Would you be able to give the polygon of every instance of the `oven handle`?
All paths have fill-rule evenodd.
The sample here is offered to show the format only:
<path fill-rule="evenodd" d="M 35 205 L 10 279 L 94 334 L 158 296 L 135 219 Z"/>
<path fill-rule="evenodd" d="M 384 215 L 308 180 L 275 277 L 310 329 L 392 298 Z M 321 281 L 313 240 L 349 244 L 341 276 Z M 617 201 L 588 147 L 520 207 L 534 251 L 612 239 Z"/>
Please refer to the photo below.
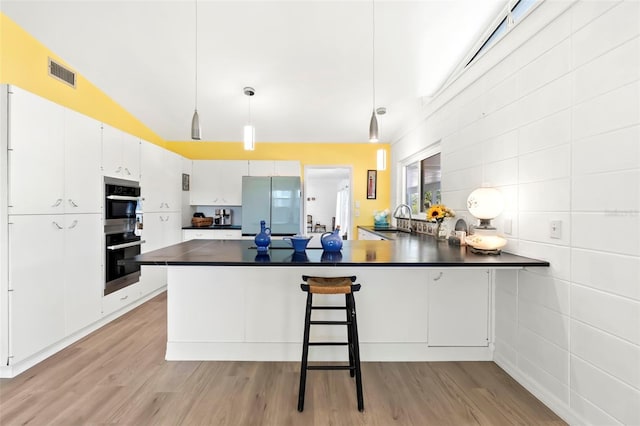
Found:
<path fill-rule="evenodd" d="M 109 200 L 128 201 L 139 201 L 140 197 L 126 196 L 113 195 L 109 195 L 105 198 Z"/>
<path fill-rule="evenodd" d="M 140 245 L 146 242 L 147 241 L 141 240 L 137 241 L 109 246 L 105 247 L 109 250 L 115 250 L 132 247 Z"/>

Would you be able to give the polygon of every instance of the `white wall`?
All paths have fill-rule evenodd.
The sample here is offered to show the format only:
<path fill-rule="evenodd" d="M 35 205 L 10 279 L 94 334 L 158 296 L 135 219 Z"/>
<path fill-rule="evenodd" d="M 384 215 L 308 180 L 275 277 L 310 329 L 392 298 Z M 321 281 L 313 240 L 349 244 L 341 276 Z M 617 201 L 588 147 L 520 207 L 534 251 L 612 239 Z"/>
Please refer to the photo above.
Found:
<path fill-rule="evenodd" d="M 426 119 L 391 146 L 393 158 L 400 160 L 442 138 L 443 201 L 453 209 L 464 211 L 466 196 L 484 182 L 500 188 L 507 199 L 506 212 L 494 222 L 501 231 L 507 217 L 514 223 L 507 250 L 524 255 L 551 261 L 551 268 L 498 273 L 496 282 L 495 361 L 566 420 L 575 424 L 640 424 L 640 2 L 634 1 L 545 1 L 430 103 L 425 111 Z M 549 237 L 549 220 L 562 220 L 562 237 L 556 240 Z"/>
<path fill-rule="evenodd" d="M 306 213 L 313 216 L 313 224 L 319 223 L 326 226 L 326 231 L 331 231 L 332 219 L 336 214 L 336 209 L 337 193 L 343 178 L 329 178 L 325 177 L 319 178 L 314 177 L 307 180 L 306 187 L 305 201 L 306 205 Z M 308 198 L 315 198 L 315 200 L 307 201 Z"/>

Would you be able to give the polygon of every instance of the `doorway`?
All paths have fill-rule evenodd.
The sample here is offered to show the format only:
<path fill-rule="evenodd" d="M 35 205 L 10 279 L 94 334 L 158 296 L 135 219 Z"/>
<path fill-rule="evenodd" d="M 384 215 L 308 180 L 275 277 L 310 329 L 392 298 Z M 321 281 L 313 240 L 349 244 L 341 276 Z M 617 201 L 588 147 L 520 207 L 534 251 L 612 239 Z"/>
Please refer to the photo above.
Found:
<path fill-rule="evenodd" d="M 352 193 L 352 169 L 348 166 L 331 166 L 305 165 L 304 170 L 304 216 L 306 220 L 306 234 L 318 236 L 312 239 L 315 245 L 319 245 L 322 232 L 331 232 L 335 227 L 340 226 L 340 235 L 347 239 L 352 239 L 351 231 L 352 223 L 351 207 Z"/>

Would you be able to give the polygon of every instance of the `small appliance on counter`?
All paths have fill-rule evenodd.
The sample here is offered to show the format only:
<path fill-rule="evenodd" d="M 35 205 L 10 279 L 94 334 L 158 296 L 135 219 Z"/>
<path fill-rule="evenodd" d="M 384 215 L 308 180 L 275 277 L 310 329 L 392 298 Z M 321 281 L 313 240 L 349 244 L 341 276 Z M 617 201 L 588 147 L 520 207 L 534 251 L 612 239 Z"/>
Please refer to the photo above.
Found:
<path fill-rule="evenodd" d="M 231 225 L 232 223 L 232 210 L 228 208 L 218 208 L 220 209 L 215 209 L 215 213 L 214 220 L 215 224 L 224 225 Z"/>

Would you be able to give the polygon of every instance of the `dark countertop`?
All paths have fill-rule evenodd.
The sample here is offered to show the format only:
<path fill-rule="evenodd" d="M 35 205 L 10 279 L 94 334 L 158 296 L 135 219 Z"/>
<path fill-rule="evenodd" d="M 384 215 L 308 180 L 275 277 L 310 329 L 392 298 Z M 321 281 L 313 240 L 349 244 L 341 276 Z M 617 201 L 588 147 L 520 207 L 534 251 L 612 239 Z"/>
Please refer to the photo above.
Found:
<path fill-rule="evenodd" d="M 294 253 L 288 241 L 273 240 L 267 255 L 258 255 L 253 240 L 191 240 L 136 256 L 132 261 L 143 265 L 237 266 L 333 266 L 410 267 L 483 267 L 487 268 L 539 266 L 549 266 L 548 262 L 505 253 L 497 256 L 488 256 L 468 253 L 465 246 L 451 246 L 445 241 L 439 242 L 431 237 L 408 235 L 392 241 L 347 240 L 340 253 L 327 253 L 320 249 L 309 248 L 303 253 Z"/>
<path fill-rule="evenodd" d="M 209 226 L 203 227 L 187 226 L 181 228 L 184 230 L 222 230 L 231 229 L 238 230 L 242 229 L 240 225 L 213 225 Z"/>

